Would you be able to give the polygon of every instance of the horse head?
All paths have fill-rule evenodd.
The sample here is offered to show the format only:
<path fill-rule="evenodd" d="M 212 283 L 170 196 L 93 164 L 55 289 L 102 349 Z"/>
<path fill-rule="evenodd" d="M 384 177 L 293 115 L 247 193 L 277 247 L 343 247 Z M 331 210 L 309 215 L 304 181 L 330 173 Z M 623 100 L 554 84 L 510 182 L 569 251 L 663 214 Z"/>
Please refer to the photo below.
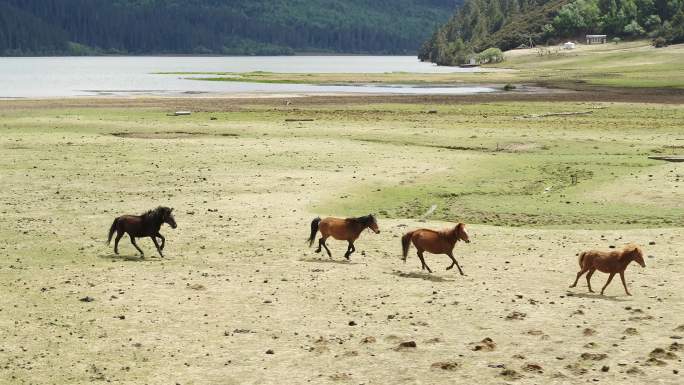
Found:
<path fill-rule="evenodd" d="M 174 217 L 172 213 L 173 209 L 173 208 L 164 207 L 162 208 L 163 212 L 163 216 L 162 218 L 164 222 L 170 225 L 173 229 L 177 228 L 177 224 Z"/>
<path fill-rule="evenodd" d="M 458 223 L 458 224 L 455 229 L 457 240 L 461 240 L 467 243 L 471 243 L 470 242 L 468 234 L 465 229 L 465 224 L 463 223 Z"/>
<path fill-rule="evenodd" d="M 631 244 L 626 247 L 625 247 L 624 251 L 631 259 L 632 260 L 638 263 L 642 268 L 645 267 L 645 263 L 643 257 L 643 252 L 639 246 Z"/>
<path fill-rule="evenodd" d="M 376 234 L 380 233 L 380 231 L 375 217 L 373 214 L 369 214 L 366 218 L 367 218 L 367 222 L 366 223 L 367 227 L 371 229 Z"/>

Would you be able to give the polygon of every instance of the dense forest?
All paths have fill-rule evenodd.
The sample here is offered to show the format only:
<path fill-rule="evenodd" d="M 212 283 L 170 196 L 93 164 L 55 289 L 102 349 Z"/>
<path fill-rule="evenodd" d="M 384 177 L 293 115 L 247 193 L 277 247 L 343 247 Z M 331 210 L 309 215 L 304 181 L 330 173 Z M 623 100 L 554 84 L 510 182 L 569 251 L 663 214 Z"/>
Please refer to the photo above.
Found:
<path fill-rule="evenodd" d="M 447 23 L 437 29 L 430 39 L 424 43 L 419 52 L 421 60 L 435 62 L 442 65 L 455 65 L 464 63 L 476 53 L 493 47 L 504 50 L 515 48 L 521 45 L 552 44 L 568 39 L 582 40 L 585 34 L 607 34 L 612 41 L 618 41 L 622 39 L 651 38 L 656 46 L 684 42 L 684 0 L 466 0 L 464 4 Z"/>
<path fill-rule="evenodd" d="M 388 53 L 414 53 L 438 25 L 445 22 L 462 0 L 0 0 L 0 55 L 108 54 L 192 53 L 197 54 L 291 54 L 295 52 Z"/>

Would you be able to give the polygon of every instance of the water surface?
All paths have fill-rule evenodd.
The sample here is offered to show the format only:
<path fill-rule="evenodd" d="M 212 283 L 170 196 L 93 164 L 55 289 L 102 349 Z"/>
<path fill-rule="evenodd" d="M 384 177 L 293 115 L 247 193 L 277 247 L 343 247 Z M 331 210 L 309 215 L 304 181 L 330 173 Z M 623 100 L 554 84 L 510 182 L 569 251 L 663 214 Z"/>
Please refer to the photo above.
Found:
<path fill-rule="evenodd" d="M 441 67 L 428 63 L 423 63 L 413 56 L 288 56 L 266 57 L 201 57 L 183 56 L 139 57 L 40 57 L 0 58 L 0 97 L 7 98 L 34 97 L 59 97 L 105 95 L 171 95 L 260 93 L 328 93 L 333 92 L 356 93 L 415 94 L 468 94 L 495 91 L 486 87 L 377 86 L 343 86 L 233 82 L 208 82 L 186 79 L 182 76 L 154 74 L 158 72 L 245 72 L 260 71 L 294 73 L 378 73 L 397 72 L 430 73 L 471 72 L 478 70 L 471 68 Z"/>

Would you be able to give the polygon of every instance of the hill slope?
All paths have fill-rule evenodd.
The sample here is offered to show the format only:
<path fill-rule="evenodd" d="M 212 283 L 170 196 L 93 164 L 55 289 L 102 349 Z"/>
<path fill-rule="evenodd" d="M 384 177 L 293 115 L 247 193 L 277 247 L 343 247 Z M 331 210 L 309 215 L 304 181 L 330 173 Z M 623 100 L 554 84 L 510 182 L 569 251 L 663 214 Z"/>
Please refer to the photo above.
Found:
<path fill-rule="evenodd" d="M 566 39 L 582 41 L 585 34 L 607 34 L 610 39 L 624 39 L 651 38 L 660 46 L 684 41 L 684 0 L 622 0 L 618 1 L 600 0 L 466 0 L 464 4 L 447 23 L 440 27 L 422 47 L 418 56 L 423 60 L 449 65 L 462 63 L 473 53 L 494 47 L 504 50 L 515 48 L 522 44 L 536 44 L 557 43 Z"/>
<path fill-rule="evenodd" d="M 66 53 L 132 53 L 286 54 L 296 51 L 318 51 L 356 53 L 413 53 L 439 24 L 445 22 L 461 0 L 256 0 L 248 1 L 204 0 L 0 0 L 0 54 L 9 55 Z"/>

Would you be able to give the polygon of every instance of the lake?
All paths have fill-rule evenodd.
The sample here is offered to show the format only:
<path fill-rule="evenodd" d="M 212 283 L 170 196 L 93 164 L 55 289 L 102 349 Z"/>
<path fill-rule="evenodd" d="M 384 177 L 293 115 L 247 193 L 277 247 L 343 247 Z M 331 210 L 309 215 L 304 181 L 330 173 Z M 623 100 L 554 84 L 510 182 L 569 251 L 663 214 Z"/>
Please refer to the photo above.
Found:
<path fill-rule="evenodd" d="M 239 82 L 216 82 L 189 80 L 177 75 L 154 74 L 158 72 L 243 72 L 260 71 L 294 73 L 375 73 L 398 72 L 429 73 L 474 72 L 476 68 L 441 67 L 428 63 L 423 63 L 413 56 L 303 56 L 247 57 L 136 56 L 130 57 L 0 57 L 0 98 L 13 98 L 92 96 L 163 95 L 270 93 L 335 93 L 434 94 L 470 94 L 495 91 L 489 87 L 467 86 L 450 87 L 402 86 L 338 86 L 295 84 L 274 84 Z"/>

